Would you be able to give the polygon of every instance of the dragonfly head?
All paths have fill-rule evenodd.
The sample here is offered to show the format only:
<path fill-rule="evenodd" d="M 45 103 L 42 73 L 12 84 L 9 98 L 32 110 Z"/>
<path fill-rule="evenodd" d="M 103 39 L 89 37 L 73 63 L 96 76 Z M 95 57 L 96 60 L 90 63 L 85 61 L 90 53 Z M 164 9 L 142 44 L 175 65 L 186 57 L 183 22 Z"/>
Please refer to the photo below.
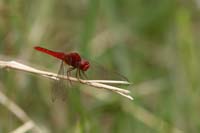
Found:
<path fill-rule="evenodd" d="M 90 66 L 89 62 L 85 60 L 81 60 L 79 67 L 81 70 L 86 71 L 87 71 L 87 70 Z"/>

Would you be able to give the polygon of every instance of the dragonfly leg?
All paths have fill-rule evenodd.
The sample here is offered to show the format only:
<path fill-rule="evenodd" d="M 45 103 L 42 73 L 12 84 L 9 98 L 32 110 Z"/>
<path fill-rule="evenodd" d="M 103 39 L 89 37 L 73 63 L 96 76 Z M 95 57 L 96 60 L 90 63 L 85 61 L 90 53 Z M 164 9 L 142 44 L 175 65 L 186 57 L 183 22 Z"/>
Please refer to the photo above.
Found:
<path fill-rule="evenodd" d="M 88 79 L 87 75 L 84 73 L 85 72 L 79 69 L 77 69 L 76 74 L 76 76 L 78 80 L 83 79 Z"/>
<path fill-rule="evenodd" d="M 78 73 L 79 69 L 77 69 L 76 74 L 76 78 L 79 79 L 79 74 Z"/>
<path fill-rule="evenodd" d="M 70 67 L 67 71 L 67 77 L 69 78 L 71 75 L 71 71 L 75 69 L 74 67 Z M 71 80 L 68 80 L 70 81 L 70 85 L 71 83 L 72 85 Z"/>
<path fill-rule="evenodd" d="M 71 76 L 71 71 L 75 69 L 74 67 L 70 67 L 67 71 L 67 75 L 68 77 Z"/>
<path fill-rule="evenodd" d="M 82 74 L 84 79 L 88 79 L 88 78 L 84 71 L 81 71 Z"/>
<path fill-rule="evenodd" d="M 85 79 L 84 78 L 85 75 L 84 75 L 82 70 L 79 70 L 79 75 L 81 79 Z"/>
<path fill-rule="evenodd" d="M 81 76 L 80 73 L 80 69 L 77 69 L 76 74 L 76 78 L 80 81 Z"/>

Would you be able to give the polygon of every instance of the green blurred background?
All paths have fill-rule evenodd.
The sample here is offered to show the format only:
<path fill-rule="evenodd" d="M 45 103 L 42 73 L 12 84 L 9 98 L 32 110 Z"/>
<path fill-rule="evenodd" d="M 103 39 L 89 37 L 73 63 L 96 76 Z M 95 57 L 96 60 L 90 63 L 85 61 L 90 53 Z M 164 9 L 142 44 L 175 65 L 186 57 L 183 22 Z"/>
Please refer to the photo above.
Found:
<path fill-rule="evenodd" d="M 38 45 L 59 51 L 78 51 L 82 55 L 95 61 L 102 65 L 110 68 L 126 76 L 133 84 L 127 88 L 131 91 L 135 100 L 131 101 L 117 95 L 113 93 L 82 85 L 74 86 L 67 88 L 67 98 L 65 102 L 60 101 L 56 102 L 51 102 L 51 80 L 46 78 L 28 73 L 12 70 L 0 69 L 0 90 L 25 111 L 27 114 L 43 132 L 62 133 L 66 132 L 71 133 L 168 133 L 174 133 L 187 132 L 196 133 L 200 132 L 200 70 L 199 38 L 200 32 L 200 4 L 199 0 L 184 1 L 164 0 L 72 0 L 0 0 L 0 60 L 14 60 L 34 67 L 40 69 L 57 72 L 60 62 L 53 58 L 33 50 L 34 45 Z M 0 104 L 0 133 L 9 132 L 24 124 L 4 106 Z M 33 129 L 28 132 L 34 132 Z"/>

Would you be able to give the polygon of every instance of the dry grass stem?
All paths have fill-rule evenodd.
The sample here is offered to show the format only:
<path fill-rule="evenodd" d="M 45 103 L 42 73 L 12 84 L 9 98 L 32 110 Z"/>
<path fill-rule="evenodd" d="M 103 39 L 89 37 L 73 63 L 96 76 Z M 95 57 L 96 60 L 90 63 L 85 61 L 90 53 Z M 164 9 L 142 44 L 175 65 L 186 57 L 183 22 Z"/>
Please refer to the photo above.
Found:
<path fill-rule="evenodd" d="M 0 61 L 0 67 L 7 68 L 15 69 L 18 70 L 27 72 L 36 74 L 41 75 L 48 78 L 55 80 L 63 79 L 65 80 L 69 80 L 74 82 L 78 82 L 84 84 L 95 87 L 96 88 L 109 90 L 119 94 L 131 100 L 133 100 L 133 97 L 129 96 L 130 92 L 131 91 L 127 90 L 114 86 L 108 85 L 105 83 L 116 84 L 130 84 L 129 82 L 125 81 L 106 80 L 86 80 L 78 79 L 74 77 L 70 77 L 61 75 L 58 75 L 54 73 L 40 70 L 34 68 L 17 62 L 15 61 Z"/>
<path fill-rule="evenodd" d="M 23 125 L 11 132 L 12 133 L 24 133 L 30 130 L 34 127 L 34 125 L 32 121 L 29 121 L 23 124 Z"/>
<path fill-rule="evenodd" d="M 39 132 L 41 131 L 40 129 L 29 117 L 19 106 L 10 99 L 3 93 L 0 90 L 0 103 L 4 106 L 10 111 L 19 119 L 23 122 L 25 123 L 29 122 L 28 130 L 32 129 L 33 128 L 37 131 L 35 132 Z M 30 125 L 31 122 L 31 127 Z"/>

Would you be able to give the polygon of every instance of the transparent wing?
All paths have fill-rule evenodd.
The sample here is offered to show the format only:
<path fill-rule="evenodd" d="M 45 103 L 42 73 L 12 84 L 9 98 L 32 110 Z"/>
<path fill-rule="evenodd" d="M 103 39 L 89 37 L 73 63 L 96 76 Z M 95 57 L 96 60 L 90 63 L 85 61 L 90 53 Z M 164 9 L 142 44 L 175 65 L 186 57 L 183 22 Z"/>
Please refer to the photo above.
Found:
<path fill-rule="evenodd" d="M 101 65 L 96 63 L 97 62 L 91 61 L 90 62 L 90 68 L 85 72 L 89 80 L 112 80 L 123 81 L 127 81 L 128 83 L 128 79 L 117 71 L 116 69 L 109 69 Z"/>
<path fill-rule="evenodd" d="M 60 99 L 64 101 L 65 100 L 67 95 L 65 94 L 67 94 L 65 88 L 66 90 L 66 87 L 64 83 L 64 80 L 62 79 L 58 79 L 60 80 L 55 80 L 53 83 L 51 95 L 52 97 L 52 99 L 53 103 L 56 99 Z M 62 60 L 58 73 L 58 75 L 64 76 L 65 72 L 65 66 L 63 61 Z"/>
<path fill-rule="evenodd" d="M 90 66 L 88 70 L 84 72 L 80 70 L 80 72 L 78 69 L 71 71 L 71 76 L 75 77 L 83 79 L 92 80 L 112 80 L 123 81 L 127 81 L 128 83 L 128 79 L 117 71 L 117 69 L 108 69 L 108 68 L 103 66 L 99 64 L 94 61 L 89 60 Z M 78 77 L 77 77 L 77 73 L 78 73 Z"/>

